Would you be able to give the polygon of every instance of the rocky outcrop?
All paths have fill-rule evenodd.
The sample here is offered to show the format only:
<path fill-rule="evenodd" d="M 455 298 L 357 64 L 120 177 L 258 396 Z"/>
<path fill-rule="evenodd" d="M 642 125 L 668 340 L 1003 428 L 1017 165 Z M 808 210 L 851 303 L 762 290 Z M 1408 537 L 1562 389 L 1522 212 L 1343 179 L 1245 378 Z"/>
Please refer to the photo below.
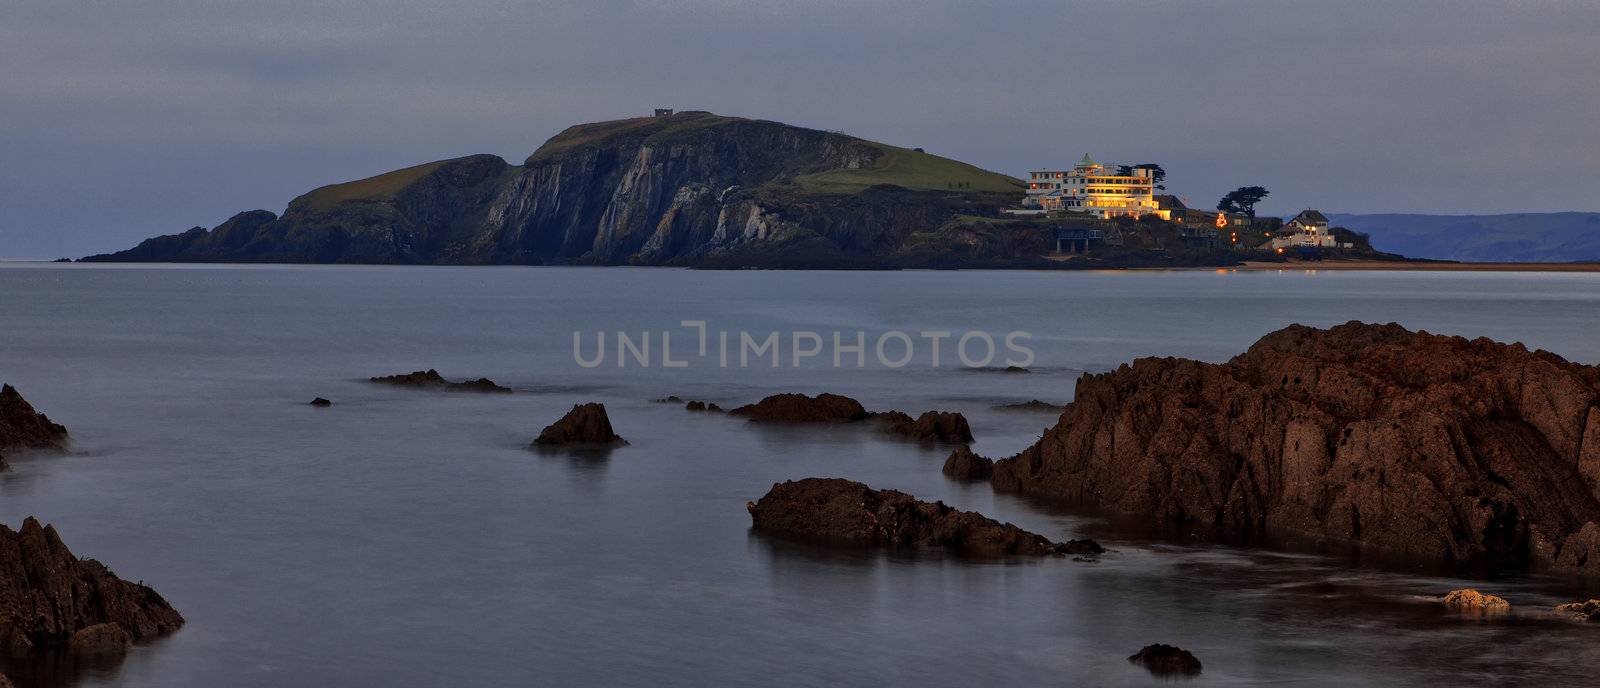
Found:
<path fill-rule="evenodd" d="M 0 385 L 0 471 L 7 467 L 4 457 L 6 450 L 29 449 L 64 449 L 68 434 L 64 427 L 51 421 L 47 416 L 37 411 L 10 384 Z"/>
<path fill-rule="evenodd" d="M 482 378 L 458 382 L 448 381 L 435 370 L 429 369 L 424 371 L 370 378 L 369 382 L 404 387 L 452 391 L 469 392 L 511 393 L 511 389 L 497 384 L 487 378 Z"/>
<path fill-rule="evenodd" d="M 52 648 L 66 648 L 101 653 L 124 639 L 139 643 L 178 629 L 185 621 L 160 595 L 146 586 L 122 580 L 98 561 L 76 558 L 61 541 L 55 529 L 29 517 L 17 532 L 0 524 L 0 646 L 15 654 Z"/>
<path fill-rule="evenodd" d="M 1593 622 L 1600 622 L 1600 599 L 1591 599 L 1586 601 L 1563 604 L 1556 607 L 1558 613 L 1568 615 L 1578 620 Z"/>
<path fill-rule="evenodd" d="M 1039 256 L 1050 248 L 1050 229 L 1039 225 L 1026 233 L 1000 219 L 999 209 L 1017 202 L 1023 190 L 1019 181 L 952 160 L 831 132 L 703 112 L 685 112 L 666 117 L 635 118 L 573 126 L 553 137 L 518 166 L 494 155 L 475 155 L 417 165 L 365 179 L 318 188 L 291 201 L 281 217 L 263 209 L 241 213 L 210 230 L 201 227 L 148 240 L 127 251 L 84 258 L 89 261 L 203 261 L 454 264 L 534 264 L 570 263 L 801 267 L 887 266 L 903 249 L 931 243 L 934 257 L 971 264 L 1027 258 L 1031 264 L 1049 264 Z M 913 236 L 974 215 L 996 218 L 982 245 L 967 242 L 952 252 L 945 241 L 924 242 Z"/>
<path fill-rule="evenodd" d="M 1025 402 L 1005 404 L 996 406 L 997 410 L 1020 411 L 1059 412 L 1065 407 L 1061 404 L 1054 404 L 1036 399 Z"/>
<path fill-rule="evenodd" d="M 1457 563 L 1542 564 L 1600 575 L 1600 431 L 1600 369 L 1515 345 L 1411 332 L 1397 325 L 1348 324 L 1325 330 L 1295 325 L 1268 335 L 1226 364 L 1211 364 L 1179 359 L 1146 359 L 1079 380 L 1074 401 L 1035 445 L 994 465 L 994 487 L 1138 516 L 1185 533 L 1232 538 L 1286 538 L 1341 545 L 1407 558 Z"/>
<path fill-rule="evenodd" d="M 1500 597 L 1482 593 L 1473 589 L 1459 589 L 1447 593 L 1442 599 L 1442 603 L 1447 609 L 1464 614 L 1476 616 L 1493 616 L 1506 614 L 1510 612 L 1511 606 L 1506 600 Z"/>
<path fill-rule="evenodd" d="M 896 490 L 874 490 L 859 482 L 833 478 L 808 478 L 774 485 L 764 497 L 747 505 L 757 531 L 792 539 L 845 546 L 899 548 L 940 548 L 964 555 L 986 557 L 1006 555 L 1098 554 L 1104 550 L 1090 540 L 1057 543 L 1009 524 L 1003 524 L 976 513 L 957 510 L 940 502 L 928 503 Z"/>
<path fill-rule="evenodd" d="M 77 655 L 109 655 L 120 654 L 126 651 L 132 643 L 131 637 L 121 625 L 116 623 L 101 623 L 81 629 L 73 634 L 67 643 L 68 651 Z"/>
<path fill-rule="evenodd" d="M 925 412 L 913 421 L 907 414 L 896 410 L 874 415 L 883 423 L 884 430 L 891 434 L 922 442 L 954 444 L 963 444 L 972 442 L 973 438 L 968 422 L 962 414 L 954 412 L 931 411 Z"/>
<path fill-rule="evenodd" d="M 840 423 L 864 420 L 870 416 L 863 406 L 856 400 L 837 394 L 823 393 L 813 397 L 796 393 L 788 393 L 769 396 L 756 403 L 735 408 L 729 414 L 746 417 L 755 422 L 780 423 Z"/>
<path fill-rule="evenodd" d="M 990 459 L 973 453 L 968 446 L 963 445 L 955 449 L 943 464 L 942 471 L 944 475 L 963 481 L 980 481 L 989 480 L 992 476 L 994 462 Z"/>
<path fill-rule="evenodd" d="M 1193 676 L 1202 673 L 1202 664 L 1192 653 L 1175 646 L 1157 643 L 1146 646 L 1128 658 L 1130 663 L 1141 665 L 1154 675 L 1161 676 Z"/>
<path fill-rule="evenodd" d="M 723 410 L 718 404 L 695 400 L 685 403 L 685 409 L 689 411 L 698 412 L 722 412 Z"/>
<path fill-rule="evenodd" d="M 559 420 L 545 428 L 531 444 L 535 447 L 592 447 L 626 445 L 626 441 L 614 432 L 603 404 L 593 402 L 577 405 Z"/>
<path fill-rule="evenodd" d="M 314 407 L 329 407 L 333 404 L 330 400 L 321 397 L 317 397 L 307 404 Z"/>

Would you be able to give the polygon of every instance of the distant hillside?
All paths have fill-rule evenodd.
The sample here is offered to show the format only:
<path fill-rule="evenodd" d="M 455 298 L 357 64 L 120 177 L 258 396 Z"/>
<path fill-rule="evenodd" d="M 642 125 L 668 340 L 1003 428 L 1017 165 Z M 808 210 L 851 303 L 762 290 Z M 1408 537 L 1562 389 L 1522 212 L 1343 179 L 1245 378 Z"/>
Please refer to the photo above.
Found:
<path fill-rule="evenodd" d="M 292 200 L 281 216 L 262 210 L 244 212 L 209 230 L 202 227 L 151 239 L 123 252 L 85 258 L 91 261 L 469 264 L 636 264 L 875 267 L 888 265 L 913 234 L 942 226 L 959 216 L 992 216 L 1021 197 L 1023 182 L 949 159 L 837 133 L 701 112 L 575 125 L 553 137 L 518 166 L 492 155 L 477 155 L 414 166 L 365 179 L 318 188 Z M 992 244 L 1006 255 L 963 255 L 962 260 L 979 263 L 1034 259 L 1048 239 Z"/>
<path fill-rule="evenodd" d="M 1402 254 L 1408 257 L 1483 262 L 1581 262 L 1600 261 L 1600 213 L 1566 212 L 1489 215 L 1349 214 L 1329 214 L 1332 224 L 1370 235 L 1372 244 L 1379 250 Z"/>

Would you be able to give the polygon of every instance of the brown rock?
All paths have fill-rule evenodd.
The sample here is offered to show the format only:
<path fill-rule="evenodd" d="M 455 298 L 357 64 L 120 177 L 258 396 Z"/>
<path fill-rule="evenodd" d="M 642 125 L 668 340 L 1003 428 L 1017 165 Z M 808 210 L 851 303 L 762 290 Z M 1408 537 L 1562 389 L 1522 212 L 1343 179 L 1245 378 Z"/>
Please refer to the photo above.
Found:
<path fill-rule="evenodd" d="M 132 641 L 126 630 L 116 623 L 101 623 L 81 629 L 74 633 L 68 641 L 68 649 L 73 655 L 107 655 L 125 653 Z"/>
<path fill-rule="evenodd" d="M 804 423 L 831 423 L 852 422 L 866 419 L 869 415 L 860 403 L 848 397 L 824 392 L 812 398 L 803 394 L 791 393 L 768 396 L 755 404 L 738 407 L 729 412 L 733 415 L 744 416 L 755 422 Z"/>
<path fill-rule="evenodd" d="M 1473 589 L 1462 589 L 1452 591 L 1445 595 L 1442 600 L 1443 604 L 1450 610 L 1476 616 L 1489 616 L 1507 614 L 1510 610 L 1510 604 L 1502 598 L 1492 595 L 1481 593 Z"/>
<path fill-rule="evenodd" d="M 370 378 L 370 382 L 405 387 L 435 389 L 452 391 L 475 392 L 510 393 L 511 389 L 497 384 L 487 378 L 482 378 L 460 382 L 453 382 L 444 378 L 434 369 L 409 373 Z"/>
<path fill-rule="evenodd" d="M 178 629 L 185 621 L 157 592 L 143 585 L 121 580 L 98 561 L 76 558 L 61 541 L 53 527 L 43 526 L 34 518 L 27 518 L 18 532 L 0 524 L 0 644 L 14 652 L 69 646 L 80 631 L 108 624 L 116 626 L 130 641 L 143 641 Z M 116 633 L 104 628 L 85 635 L 79 643 L 100 647 Z"/>
<path fill-rule="evenodd" d="M 1557 612 L 1571 615 L 1575 618 L 1591 622 L 1600 622 L 1600 599 L 1592 599 L 1587 601 L 1563 604 L 1556 607 Z"/>
<path fill-rule="evenodd" d="M 4 675 L 0 673 L 0 688 L 14 688 L 13 683 Z"/>
<path fill-rule="evenodd" d="M 51 421 L 48 417 L 37 411 L 10 384 L 0 385 L 0 451 L 11 449 L 63 449 L 67 438 L 67 432 L 64 427 Z"/>
<path fill-rule="evenodd" d="M 884 427 L 887 432 L 920 441 L 959 444 L 972 442 L 973 438 L 969 425 L 962 414 L 954 412 L 931 411 L 922 413 L 914 422 L 908 415 L 898 411 L 891 411 L 872 415 L 884 423 Z"/>
<path fill-rule="evenodd" d="M 937 547 L 968 556 L 1039 555 L 1074 553 L 1097 553 L 1103 550 L 1089 540 L 1058 544 L 1010 524 L 1003 524 L 976 513 L 957 510 L 942 503 L 922 502 L 907 494 L 891 490 L 874 490 L 859 482 L 831 478 L 811 478 L 777 484 L 758 501 L 748 504 L 755 530 L 793 539 L 849 546 L 900 548 Z"/>
<path fill-rule="evenodd" d="M 947 459 L 942 468 L 943 474 L 962 481 L 978 481 L 987 480 L 991 477 L 993 469 L 993 460 L 977 455 L 971 451 L 969 447 L 963 445 L 955 449 Z"/>
<path fill-rule="evenodd" d="M 1200 674 L 1202 670 L 1201 662 L 1191 653 L 1176 646 L 1157 643 L 1145 646 L 1137 653 L 1128 658 L 1129 662 L 1141 665 L 1151 673 L 1160 676 L 1192 676 Z"/>
<path fill-rule="evenodd" d="M 1198 534 L 1244 539 L 1283 535 L 1317 542 L 1353 544 L 1375 552 L 1441 562 L 1546 563 L 1599 575 L 1600 499 L 1580 473 L 1585 427 L 1600 398 L 1600 370 L 1516 345 L 1411 332 L 1397 325 L 1348 324 L 1325 330 L 1295 325 L 1268 335 L 1226 364 L 1151 358 L 1079 380 L 1075 400 L 1036 445 L 994 465 L 994 487 L 1144 516 L 1156 524 Z"/>
<path fill-rule="evenodd" d="M 626 441 L 614 432 L 603 404 L 597 403 L 588 403 L 574 406 L 572 410 L 556 422 L 546 427 L 534 441 L 533 445 L 537 447 L 580 446 L 604 446 L 627 445 Z"/>

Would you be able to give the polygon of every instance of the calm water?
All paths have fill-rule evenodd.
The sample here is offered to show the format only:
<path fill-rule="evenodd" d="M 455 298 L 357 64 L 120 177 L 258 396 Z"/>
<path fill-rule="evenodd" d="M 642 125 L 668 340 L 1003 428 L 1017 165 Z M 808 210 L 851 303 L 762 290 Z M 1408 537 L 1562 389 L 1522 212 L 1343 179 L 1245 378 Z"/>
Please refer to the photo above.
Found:
<path fill-rule="evenodd" d="M 1067 402 L 1077 375 L 1150 354 L 1224 360 L 1267 332 L 1292 322 L 1323 325 L 1358 319 L 1528 343 L 1586 363 L 1600 361 L 1600 275 L 1365 273 L 698 272 L 650 269 L 419 268 L 11 265 L 0 267 L 0 375 L 74 434 L 72 456 L 20 456 L 0 479 L 0 521 L 15 526 L 28 514 L 55 523 L 71 547 L 161 591 L 190 621 L 179 634 L 134 650 L 122 664 L 54 673 L 46 683 L 92 686 L 499 685 L 1149 685 L 1157 682 L 1124 658 L 1151 641 L 1192 649 L 1207 667 L 1193 685 L 1383 685 L 1516 680 L 1549 685 L 1590 681 L 1600 656 L 1600 631 L 1530 613 L 1492 626 L 1445 618 L 1425 598 L 1469 583 L 1318 558 L 1216 547 L 1174 547 L 1109 534 L 1094 523 L 942 478 L 944 453 L 858 431 L 772 429 L 650 402 L 668 394 L 738 405 L 778 391 L 845 392 L 876 408 L 961 410 L 973 423 L 979 453 L 1002 457 L 1025 447 L 1054 416 L 993 409 L 1030 398 Z M 1060 560 L 995 563 L 812 550 L 751 535 L 744 505 L 779 480 L 840 475 L 977 510 L 1060 539 L 1089 531 L 1116 551 L 1095 564 Z M 709 330 L 794 331 L 885 331 L 1031 331 L 1035 373 L 1011 375 L 929 366 L 926 352 L 905 368 L 718 367 L 714 350 L 702 360 L 681 320 L 707 320 Z M 529 453 L 526 442 L 576 402 L 600 400 L 631 445 L 602 458 Z M 673 356 L 689 368 L 619 367 L 581 368 L 572 357 L 573 332 L 672 331 Z M 424 393 L 367 385 L 364 377 L 429 367 L 455 378 L 489 376 L 519 393 L 482 396 Z M 1469 582 L 1531 610 L 1589 593 L 1568 580 L 1526 579 Z M 329 410 L 304 406 L 315 395 L 335 401 Z"/>

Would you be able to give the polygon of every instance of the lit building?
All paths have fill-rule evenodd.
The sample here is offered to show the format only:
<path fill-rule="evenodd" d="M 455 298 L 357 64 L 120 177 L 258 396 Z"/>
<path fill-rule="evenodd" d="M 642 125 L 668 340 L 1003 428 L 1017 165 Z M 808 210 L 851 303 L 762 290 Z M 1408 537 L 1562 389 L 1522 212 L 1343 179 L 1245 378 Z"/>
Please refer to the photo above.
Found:
<path fill-rule="evenodd" d="M 1349 244 L 1341 245 L 1330 231 L 1328 219 L 1317 210 L 1306 209 L 1280 228 L 1270 243 L 1274 249 L 1308 247 L 1337 248 L 1348 248 Z"/>
<path fill-rule="evenodd" d="M 1086 153 L 1080 162 L 1070 170 L 1046 170 L 1031 172 L 1024 206 L 1091 214 L 1102 218 L 1125 217 L 1136 218 L 1152 214 L 1169 220 L 1171 215 L 1160 208 L 1153 196 L 1154 182 L 1150 169 L 1121 166 L 1111 168 L 1095 161 Z"/>

